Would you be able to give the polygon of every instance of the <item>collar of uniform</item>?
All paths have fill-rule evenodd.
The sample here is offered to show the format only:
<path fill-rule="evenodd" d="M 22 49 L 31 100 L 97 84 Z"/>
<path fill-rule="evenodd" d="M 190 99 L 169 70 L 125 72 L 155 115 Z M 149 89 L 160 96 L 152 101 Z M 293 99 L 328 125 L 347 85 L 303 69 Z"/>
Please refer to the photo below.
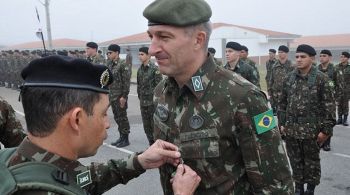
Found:
<path fill-rule="evenodd" d="M 297 71 L 296 72 L 296 76 L 297 76 L 303 79 L 308 80 L 308 79 L 312 73 L 313 71 L 317 71 L 317 67 L 312 65 L 312 66 L 308 73 L 304 76 L 302 75 L 298 69 L 296 69 Z"/>
<path fill-rule="evenodd" d="M 229 63 L 227 61 L 227 63 L 224 67 L 224 68 L 229 70 L 236 71 L 239 69 L 240 69 L 242 63 L 244 63 L 242 59 L 239 59 L 237 62 L 237 63 L 234 68 L 235 69 L 231 69 L 231 67 Z"/>
<path fill-rule="evenodd" d="M 82 165 L 79 161 L 71 160 L 65 158 L 52 153 L 38 146 L 33 143 L 26 137 L 19 146 L 17 152 L 18 150 L 18 154 L 32 161 L 43 162 L 47 162 L 54 165 L 67 172 L 68 173 L 78 173 L 81 171 L 86 170 L 86 167 Z"/>
<path fill-rule="evenodd" d="M 197 99 L 201 99 L 202 97 L 205 93 L 206 89 L 208 86 L 210 82 L 211 75 L 214 71 L 215 73 L 216 66 L 213 57 L 210 55 L 209 55 L 206 61 L 197 71 L 185 85 L 197 98 Z M 192 80 L 193 77 L 197 77 L 195 76 L 199 76 L 201 79 L 203 90 L 197 91 L 195 91 Z"/>

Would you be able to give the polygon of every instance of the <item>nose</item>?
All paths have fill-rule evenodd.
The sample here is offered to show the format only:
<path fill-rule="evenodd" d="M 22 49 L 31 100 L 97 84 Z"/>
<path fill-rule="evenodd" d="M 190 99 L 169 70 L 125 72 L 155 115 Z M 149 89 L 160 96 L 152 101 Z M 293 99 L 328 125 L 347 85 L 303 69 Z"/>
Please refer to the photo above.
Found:
<path fill-rule="evenodd" d="M 149 51 L 148 51 L 151 56 L 154 56 L 161 51 L 161 49 L 159 41 L 155 38 L 154 37 L 151 41 L 151 43 L 149 47 Z"/>

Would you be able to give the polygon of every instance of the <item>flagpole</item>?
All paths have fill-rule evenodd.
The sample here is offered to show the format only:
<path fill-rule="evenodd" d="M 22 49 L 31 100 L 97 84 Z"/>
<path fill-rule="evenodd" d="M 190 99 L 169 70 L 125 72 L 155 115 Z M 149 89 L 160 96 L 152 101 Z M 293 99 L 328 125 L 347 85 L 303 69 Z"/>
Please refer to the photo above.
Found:
<path fill-rule="evenodd" d="M 47 56 L 47 52 L 44 39 L 43 33 L 41 29 L 40 27 L 38 32 L 40 32 L 42 42 L 44 49 L 44 55 Z M 40 19 L 39 14 L 37 8 L 38 7 L 35 7 L 36 11 L 37 18 L 40 25 Z"/>

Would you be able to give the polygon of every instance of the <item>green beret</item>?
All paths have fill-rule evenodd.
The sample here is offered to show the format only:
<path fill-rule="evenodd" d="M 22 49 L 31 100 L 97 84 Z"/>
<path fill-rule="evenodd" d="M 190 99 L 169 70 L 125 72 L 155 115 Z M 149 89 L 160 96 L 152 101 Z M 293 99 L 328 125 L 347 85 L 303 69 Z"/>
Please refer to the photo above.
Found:
<path fill-rule="evenodd" d="M 143 13 L 144 17 L 148 20 L 148 26 L 159 25 L 169 25 L 183 27 L 194 25 L 206 22 L 210 20 L 212 13 L 210 6 L 203 0 L 156 0 L 146 7 Z"/>

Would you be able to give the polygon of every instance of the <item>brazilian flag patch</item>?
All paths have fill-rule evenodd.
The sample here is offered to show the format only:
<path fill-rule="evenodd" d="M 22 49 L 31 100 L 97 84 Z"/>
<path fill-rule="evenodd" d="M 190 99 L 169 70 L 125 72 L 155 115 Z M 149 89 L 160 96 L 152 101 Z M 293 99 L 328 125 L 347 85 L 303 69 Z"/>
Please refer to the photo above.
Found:
<path fill-rule="evenodd" d="M 257 134 L 261 134 L 270 130 L 276 127 L 276 122 L 273 113 L 272 109 L 269 110 L 263 113 L 257 115 L 253 117 L 257 133 Z"/>

